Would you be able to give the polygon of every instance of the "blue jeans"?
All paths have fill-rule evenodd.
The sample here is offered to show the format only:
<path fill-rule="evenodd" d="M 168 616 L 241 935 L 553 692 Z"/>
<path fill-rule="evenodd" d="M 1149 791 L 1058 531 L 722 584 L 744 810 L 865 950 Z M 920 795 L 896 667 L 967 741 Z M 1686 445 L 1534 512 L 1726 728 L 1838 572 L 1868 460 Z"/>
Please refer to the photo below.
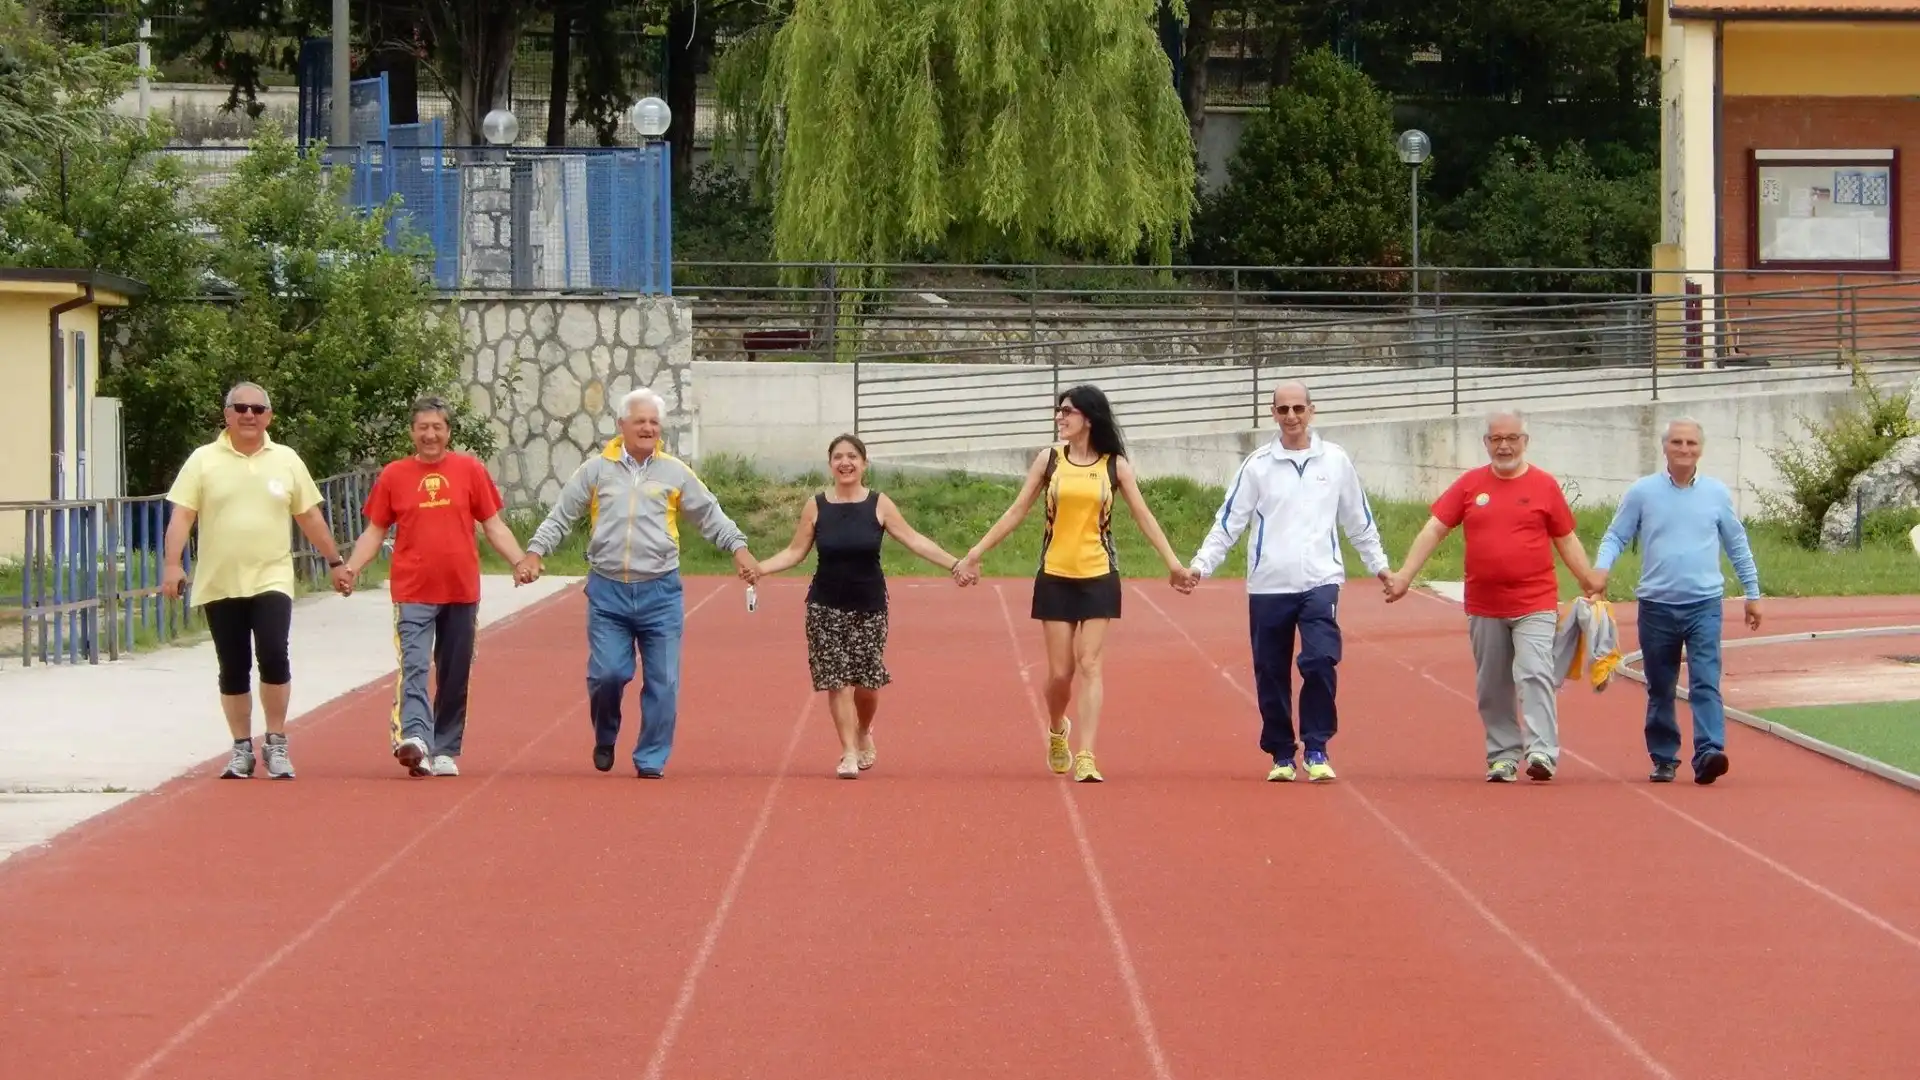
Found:
<path fill-rule="evenodd" d="M 1675 605 L 1641 600 L 1638 606 L 1638 633 L 1647 685 L 1648 701 L 1644 731 L 1647 750 L 1655 764 L 1678 764 L 1681 738 L 1676 719 L 1676 691 L 1683 647 L 1688 671 L 1689 704 L 1693 722 L 1693 762 L 1707 752 L 1724 750 L 1724 713 L 1720 689 L 1721 667 L 1722 600 L 1712 599 Z"/>
<path fill-rule="evenodd" d="M 612 746 L 617 740 L 622 722 L 622 698 L 636 671 L 635 655 L 638 648 L 643 685 L 640 697 L 641 729 L 632 757 L 637 770 L 664 771 L 675 733 L 684 611 L 682 582 L 676 571 L 655 579 L 627 584 L 590 573 L 585 590 L 588 601 L 588 692 L 596 746 Z"/>
<path fill-rule="evenodd" d="M 1278 763 L 1292 760 L 1301 743 L 1309 753 L 1323 752 L 1337 731 L 1336 668 L 1341 658 L 1342 640 L 1336 616 L 1340 585 L 1329 584 L 1301 594 L 1254 594 L 1249 597 L 1251 646 L 1258 704 L 1262 719 L 1260 747 Z M 1292 667 L 1295 663 L 1296 633 L 1300 648 L 1297 664 L 1303 682 L 1299 695 L 1299 737 L 1297 741 L 1293 717 Z"/>

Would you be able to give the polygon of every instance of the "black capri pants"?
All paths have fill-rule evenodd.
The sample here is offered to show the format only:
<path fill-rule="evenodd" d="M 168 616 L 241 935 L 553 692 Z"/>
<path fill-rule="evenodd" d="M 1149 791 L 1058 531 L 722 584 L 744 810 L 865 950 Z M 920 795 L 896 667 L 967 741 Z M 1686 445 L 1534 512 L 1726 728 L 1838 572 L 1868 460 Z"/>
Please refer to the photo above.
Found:
<path fill-rule="evenodd" d="M 284 685 L 291 682 L 289 643 L 293 598 L 279 591 L 268 591 L 249 597 L 226 598 L 209 602 L 202 607 L 214 644 L 219 670 L 219 693 L 233 697 L 250 691 L 251 673 L 256 656 L 262 685 Z"/>

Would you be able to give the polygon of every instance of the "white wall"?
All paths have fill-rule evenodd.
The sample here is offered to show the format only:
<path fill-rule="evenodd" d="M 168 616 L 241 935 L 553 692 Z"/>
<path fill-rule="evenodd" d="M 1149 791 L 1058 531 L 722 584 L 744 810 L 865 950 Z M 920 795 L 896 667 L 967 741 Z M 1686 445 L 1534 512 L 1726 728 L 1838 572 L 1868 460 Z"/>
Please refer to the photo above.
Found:
<path fill-rule="evenodd" d="M 1767 451 L 1805 434 L 1798 417 L 1819 418 L 1850 398 L 1848 376 L 1837 368 L 1660 371 L 1657 403 L 1651 374 L 1598 369 L 1518 372 L 1439 368 L 1261 372 L 1258 401 L 1283 377 L 1302 377 L 1313 390 L 1320 434 L 1343 444 L 1360 464 L 1368 487 L 1377 497 L 1426 499 L 1440 492 L 1459 472 L 1485 462 L 1480 436 L 1483 414 L 1497 407 L 1517 407 L 1530 417 L 1531 460 L 1577 489 L 1581 503 L 1612 502 L 1631 481 L 1660 467 L 1659 437 L 1666 420 L 1686 414 L 1700 420 L 1709 436 L 1704 468 L 1733 487 L 1743 515 L 1761 509 L 1755 491 L 1775 489 L 1779 482 Z M 900 398 L 882 409 L 863 395 L 861 429 L 877 464 L 1018 475 L 1050 437 L 1054 373 L 1049 368 L 863 364 L 862 377 L 908 380 L 878 384 Z M 1274 433 L 1269 416 L 1253 427 L 1254 384 L 1248 369 L 1155 366 L 1135 371 L 1121 366 L 1061 373 L 1062 387 L 1087 374 L 1110 392 L 1142 476 L 1178 475 L 1223 484 L 1242 458 Z M 854 373 L 846 364 L 694 361 L 702 452 L 744 455 L 771 472 L 822 471 L 828 444 L 838 434 L 854 429 Z M 930 435 L 918 443 L 895 442 L 912 433 L 915 422 Z M 1912 370 L 1884 375 L 1888 383 L 1904 387 Z"/>

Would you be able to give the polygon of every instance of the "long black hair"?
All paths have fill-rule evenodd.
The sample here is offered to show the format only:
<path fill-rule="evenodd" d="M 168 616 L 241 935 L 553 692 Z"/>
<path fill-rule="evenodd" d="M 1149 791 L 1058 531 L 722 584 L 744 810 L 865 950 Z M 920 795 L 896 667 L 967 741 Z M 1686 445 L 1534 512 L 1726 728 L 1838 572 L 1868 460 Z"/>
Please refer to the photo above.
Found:
<path fill-rule="evenodd" d="M 1061 393 L 1055 405 L 1070 404 L 1083 416 L 1089 427 L 1089 444 L 1092 450 L 1099 454 L 1125 457 L 1123 438 L 1107 397 L 1097 386 L 1082 383 Z"/>

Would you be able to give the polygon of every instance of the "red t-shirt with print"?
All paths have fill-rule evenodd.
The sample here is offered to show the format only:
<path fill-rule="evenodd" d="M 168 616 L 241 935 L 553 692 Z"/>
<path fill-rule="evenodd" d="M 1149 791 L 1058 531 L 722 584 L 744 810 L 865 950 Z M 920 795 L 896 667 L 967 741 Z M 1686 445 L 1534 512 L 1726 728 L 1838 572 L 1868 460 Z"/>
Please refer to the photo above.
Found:
<path fill-rule="evenodd" d="M 1534 465 L 1515 478 L 1501 478 L 1489 465 L 1465 473 L 1430 506 L 1433 517 L 1450 527 L 1465 526 L 1465 608 L 1468 614 L 1499 618 L 1514 618 L 1559 607 L 1553 538 L 1574 531 L 1573 515 L 1556 478 Z"/>
<path fill-rule="evenodd" d="M 397 526 L 388 591 L 395 603 L 442 604 L 478 603 L 480 596 L 479 559 L 474 527 L 500 512 L 504 502 L 484 464 L 470 455 L 450 452 L 432 465 L 411 457 L 392 462 L 381 471 L 366 502 L 365 515 L 378 527 Z"/>

